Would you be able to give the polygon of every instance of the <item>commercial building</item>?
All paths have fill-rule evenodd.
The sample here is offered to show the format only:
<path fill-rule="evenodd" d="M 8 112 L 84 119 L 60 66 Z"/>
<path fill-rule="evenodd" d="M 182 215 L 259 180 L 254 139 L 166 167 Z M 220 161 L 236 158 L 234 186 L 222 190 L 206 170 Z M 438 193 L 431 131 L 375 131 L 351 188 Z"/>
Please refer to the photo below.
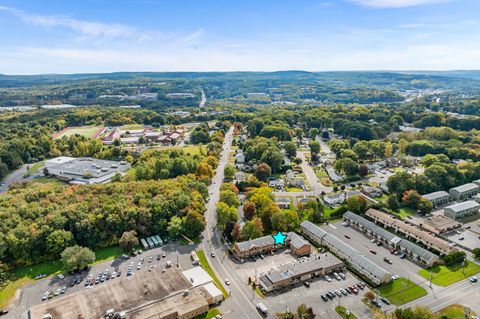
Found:
<path fill-rule="evenodd" d="M 57 157 L 46 161 L 45 164 L 46 173 L 72 184 L 89 184 L 104 183 L 108 182 L 117 174 L 123 175 L 131 166 L 127 161 L 114 161 L 90 158 Z"/>
<path fill-rule="evenodd" d="M 308 238 L 320 245 L 327 247 L 330 251 L 339 257 L 349 266 L 355 271 L 363 276 L 374 285 L 379 285 L 390 282 L 392 279 L 392 274 L 380 266 L 373 262 L 368 258 L 341 240 L 312 223 L 308 221 L 303 221 L 300 226 L 302 233 Z"/>
<path fill-rule="evenodd" d="M 471 200 L 459 203 L 449 206 L 444 209 L 444 215 L 451 218 L 456 220 L 461 219 L 475 215 L 478 215 L 480 209 L 480 205 L 478 202 Z"/>
<path fill-rule="evenodd" d="M 393 250 L 399 250 L 405 254 L 411 260 L 424 266 L 429 267 L 433 265 L 439 261 L 439 256 L 438 256 L 423 248 L 417 245 L 399 237 L 364 218 L 351 212 L 346 212 L 343 216 L 344 220 L 348 222 L 353 227 L 357 229 L 371 238 L 374 238 L 384 244 L 389 248 Z"/>
<path fill-rule="evenodd" d="M 438 192 L 433 192 L 428 194 L 422 195 L 422 199 L 423 198 L 431 202 L 434 207 L 444 204 L 448 203 L 451 199 L 450 194 L 444 191 L 436 191 Z"/>
<path fill-rule="evenodd" d="M 161 319 L 193 318 L 208 311 L 210 305 L 214 305 L 223 299 L 221 292 L 209 281 L 202 285 L 193 285 L 177 267 L 173 267 L 163 270 L 155 267 L 152 272 L 139 272 L 134 276 L 121 280 L 110 281 L 92 289 L 83 289 L 31 307 L 30 312 L 30 318 L 34 319 L 41 318 L 49 313 L 52 318 L 59 319 L 84 318 L 88 319 L 105 318 L 106 313 L 123 313 L 125 318 L 134 319 L 152 318 Z M 196 267 L 201 269 L 189 274 L 194 275 L 199 271 L 206 272 L 200 267 Z"/>
<path fill-rule="evenodd" d="M 451 196 L 454 200 L 464 200 L 469 198 L 479 193 L 480 191 L 480 186 L 474 183 L 469 183 L 453 188 L 450 189 L 449 192 Z"/>
<path fill-rule="evenodd" d="M 275 245 L 275 241 L 272 236 L 269 235 L 247 241 L 236 243 L 233 248 L 236 256 L 240 258 L 245 258 L 254 255 L 271 252 L 278 248 L 285 246 L 281 245 Z M 311 247 L 310 243 L 306 241 L 299 235 L 290 231 L 285 241 L 285 245 L 288 245 L 293 252 L 299 256 L 308 255 L 311 251 Z"/>
<path fill-rule="evenodd" d="M 405 237 L 413 242 L 421 244 L 428 249 L 434 250 L 438 252 L 442 255 L 448 254 L 457 250 L 455 247 L 450 246 L 448 242 L 414 226 L 411 225 L 406 222 L 391 215 L 374 209 L 368 209 L 366 212 L 366 216 L 372 219 L 376 223 L 382 224 L 385 228 L 394 230 L 396 232 L 401 233 Z"/>
<path fill-rule="evenodd" d="M 423 221 L 419 226 L 424 229 L 430 232 L 437 234 L 441 234 L 446 233 L 455 229 L 462 227 L 462 224 L 455 220 L 441 215 L 433 215 L 433 216 Z"/>
<path fill-rule="evenodd" d="M 259 277 L 260 286 L 263 291 L 268 292 L 296 284 L 296 283 L 303 282 L 315 277 L 322 276 L 329 273 L 343 271 L 344 263 L 336 257 L 329 253 L 321 253 L 323 254 L 314 255 L 309 258 L 282 265 L 277 266 L 273 268 Z"/>

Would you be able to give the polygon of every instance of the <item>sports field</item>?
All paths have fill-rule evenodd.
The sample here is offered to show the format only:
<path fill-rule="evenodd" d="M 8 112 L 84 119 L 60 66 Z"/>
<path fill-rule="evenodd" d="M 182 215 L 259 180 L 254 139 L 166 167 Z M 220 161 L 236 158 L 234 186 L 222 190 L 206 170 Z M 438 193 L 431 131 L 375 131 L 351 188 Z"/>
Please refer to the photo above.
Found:
<path fill-rule="evenodd" d="M 82 126 L 80 127 L 68 127 L 54 134 L 53 133 L 53 138 L 56 139 L 66 136 L 69 137 L 69 136 L 77 134 L 88 138 L 96 138 L 103 131 L 104 127 L 100 126 Z"/>

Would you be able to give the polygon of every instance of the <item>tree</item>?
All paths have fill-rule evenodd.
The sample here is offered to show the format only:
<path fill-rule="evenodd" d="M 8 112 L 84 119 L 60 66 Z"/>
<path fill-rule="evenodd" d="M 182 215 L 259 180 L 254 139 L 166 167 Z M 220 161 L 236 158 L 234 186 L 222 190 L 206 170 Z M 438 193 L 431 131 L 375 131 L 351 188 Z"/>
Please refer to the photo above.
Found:
<path fill-rule="evenodd" d="M 230 165 L 226 165 L 224 169 L 224 175 L 225 179 L 232 180 L 235 176 L 236 170 L 234 166 Z"/>
<path fill-rule="evenodd" d="M 480 248 L 476 248 L 472 250 L 473 255 L 474 253 L 475 258 L 479 259 L 480 257 Z"/>
<path fill-rule="evenodd" d="M 182 231 L 182 226 L 183 222 L 181 217 L 177 216 L 173 216 L 168 224 L 168 228 L 167 228 L 169 235 L 169 237 L 174 238 L 176 238 L 180 236 Z"/>
<path fill-rule="evenodd" d="M 231 207 L 227 205 L 227 204 L 223 202 L 219 202 L 217 205 L 217 226 L 219 230 L 225 230 L 225 228 L 228 222 L 236 222 L 238 218 L 237 210 L 235 207 Z"/>
<path fill-rule="evenodd" d="M 433 206 L 431 202 L 428 200 L 424 198 L 421 198 L 417 206 L 417 211 L 418 209 L 419 213 L 424 215 L 428 214 L 433 210 Z"/>
<path fill-rule="evenodd" d="M 240 201 L 239 201 L 237 196 L 236 193 L 231 190 L 224 190 L 220 192 L 220 199 L 219 197 L 220 202 L 226 203 L 228 206 L 233 207 L 237 207 L 240 205 Z"/>
<path fill-rule="evenodd" d="M 312 159 L 317 157 L 320 152 L 320 143 L 317 141 L 311 141 L 309 142 L 309 146 L 311 153 Z"/>
<path fill-rule="evenodd" d="M 362 214 L 366 211 L 367 207 L 367 202 L 365 198 L 363 196 L 359 195 L 352 195 L 354 196 L 350 196 L 347 200 L 347 209 L 357 214 Z"/>
<path fill-rule="evenodd" d="M 70 271 L 83 268 L 87 266 L 95 261 L 95 253 L 86 247 L 82 247 L 77 245 L 75 246 L 68 247 L 61 253 L 61 259 L 66 269 Z"/>
<path fill-rule="evenodd" d="M 319 132 L 318 128 L 311 128 L 309 131 L 309 135 L 311 139 L 315 140 L 317 136 L 318 136 L 320 132 Z"/>
<path fill-rule="evenodd" d="M 393 146 L 391 142 L 389 142 L 385 144 L 385 148 L 384 155 L 387 159 L 388 158 L 392 157 L 393 153 Z"/>
<path fill-rule="evenodd" d="M 443 255 L 443 260 L 447 266 L 458 264 L 466 260 L 466 253 L 462 251 L 455 251 L 457 252 L 453 252 L 444 256 Z"/>
<path fill-rule="evenodd" d="M 418 206 L 420 201 L 422 198 L 418 193 L 416 190 L 409 190 L 405 192 L 402 197 L 402 205 L 416 209 L 417 209 Z"/>
<path fill-rule="evenodd" d="M 283 156 L 281 152 L 275 147 L 269 147 L 262 155 L 260 160 L 265 163 L 269 165 L 274 173 L 278 172 L 281 168 L 283 161 Z"/>
<path fill-rule="evenodd" d="M 250 220 L 255 216 L 256 212 L 256 207 L 254 203 L 250 201 L 246 201 L 243 206 L 244 218 L 246 220 Z"/>
<path fill-rule="evenodd" d="M 342 172 L 348 176 L 352 176 L 358 173 L 358 164 L 353 161 L 352 159 L 348 158 L 343 158 L 336 161 L 334 166 L 335 170 Z"/>
<path fill-rule="evenodd" d="M 270 167 L 269 165 L 265 163 L 260 163 L 262 164 L 258 165 L 255 171 L 254 175 L 261 181 L 267 181 L 269 177 L 270 177 L 272 172 Z"/>
<path fill-rule="evenodd" d="M 263 226 L 261 219 L 257 218 L 255 218 L 250 221 L 247 221 L 243 227 L 241 232 L 244 240 L 248 240 L 257 238 L 262 236 L 264 231 Z"/>
<path fill-rule="evenodd" d="M 74 241 L 73 238 L 73 234 L 69 231 L 61 229 L 57 229 L 59 230 L 55 230 L 47 236 L 47 250 L 52 257 L 58 258 L 63 251 L 68 247 L 72 245 Z"/>
<path fill-rule="evenodd" d="M 281 211 L 274 213 L 271 217 L 271 221 L 272 229 L 279 231 L 288 232 L 298 228 L 299 224 L 299 220 L 298 216 L 295 211 L 291 210 L 287 210 L 289 211 Z"/>
<path fill-rule="evenodd" d="M 284 146 L 286 156 L 287 156 L 290 158 L 292 158 L 296 156 L 297 148 L 296 144 L 293 142 L 286 142 L 283 144 L 283 148 Z"/>
<path fill-rule="evenodd" d="M 131 252 L 135 246 L 137 246 L 139 243 L 137 236 L 137 234 L 135 230 L 131 230 L 131 231 L 124 231 L 119 241 L 119 245 L 121 249 L 125 252 Z"/>
<path fill-rule="evenodd" d="M 368 175 L 369 171 L 368 166 L 366 165 L 360 165 L 359 168 L 358 174 L 362 177 L 364 177 Z"/>
<path fill-rule="evenodd" d="M 400 204 L 398 200 L 396 195 L 394 194 L 390 194 L 387 199 L 387 204 L 388 208 L 393 209 L 391 210 L 396 210 L 400 208 Z"/>
<path fill-rule="evenodd" d="M 395 193 L 399 199 L 400 198 L 401 198 L 405 192 L 405 191 L 409 190 L 414 189 L 415 185 L 415 181 L 413 175 L 410 174 L 406 172 L 400 172 L 390 176 L 387 181 L 387 186 L 390 193 Z"/>
<path fill-rule="evenodd" d="M 237 242 L 237 241 L 241 240 L 242 237 L 240 224 L 235 224 L 232 230 L 231 235 L 232 239 Z"/>

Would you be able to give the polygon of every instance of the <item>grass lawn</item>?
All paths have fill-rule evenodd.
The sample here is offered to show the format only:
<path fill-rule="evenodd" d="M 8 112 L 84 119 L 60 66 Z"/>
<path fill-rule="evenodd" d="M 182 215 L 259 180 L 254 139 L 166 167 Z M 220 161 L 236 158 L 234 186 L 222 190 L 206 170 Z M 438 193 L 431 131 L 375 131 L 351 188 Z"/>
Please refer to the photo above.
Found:
<path fill-rule="evenodd" d="M 56 184 L 60 185 L 67 186 L 68 184 L 53 177 L 37 177 L 32 180 L 32 181 L 37 183 L 50 184 Z"/>
<path fill-rule="evenodd" d="M 26 175 L 30 176 L 31 175 L 35 173 L 41 168 L 44 166 L 45 162 L 45 160 L 43 161 L 41 161 L 29 166 L 29 170 L 28 168 Z"/>
<path fill-rule="evenodd" d="M 96 261 L 95 259 L 95 264 L 98 263 L 119 258 L 123 253 L 119 246 L 114 246 L 110 247 L 100 248 L 95 251 Z"/>
<path fill-rule="evenodd" d="M 417 212 L 413 209 L 409 207 L 403 207 L 398 210 L 394 212 L 397 216 L 399 216 L 403 219 L 407 218 L 407 216 L 415 215 L 416 213 Z"/>
<path fill-rule="evenodd" d="M 464 306 L 456 304 L 447 307 L 439 311 L 434 314 L 436 319 L 448 318 L 449 319 L 465 319 L 464 312 Z M 474 316 L 476 315 L 473 311 L 472 313 L 471 311 L 470 316 Z"/>
<path fill-rule="evenodd" d="M 197 250 L 196 252 L 198 256 L 200 263 L 205 270 L 213 279 L 218 288 L 221 290 L 224 295 L 225 298 L 227 298 L 229 294 L 228 293 L 221 282 L 220 281 L 211 267 L 208 262 L 204 252 L 202 251 L 204 250 Z"/>
<path fill-rule="evenodd" d="M 200 153 L 200 147 L 197 145 L 188 145 L 186 146 L 180 147 L 174 146 L 165 148 L 168 149 L 172 149 L 183 150 L 187 155 L 188 153 L 191 155 L 199 155 Z M 205 148 L 204 149 L 205 151 Z"/>
<path fill-rule="evenodd" d="M 216 308 L 212 308 L 206 313 L 202 315 L 200 315 L 194 318 L 195 319 L 211 319 L 215 317 L 215 316 L 220 314 L 220 311 Z"/>
<path fill-rule="evenodd" d="M 91 138 L 100 128 L 99 126 L 92 126 L 90 127 L 74 127 L 70 128 L 60 136 L 59 137 L 67 136 L 68 137 L 77 134 L 83 136 L 87 138 Z"/>
<path fill-rule="evenodd" d="M 402 277 L 378 288 L 378 294 L 383 297 L 387 299 L 392 303 L 398 306 L 417 299 L 423 296 L 427 295 L 427 291 L 413 282 L 407 279 Z"/>
<path fill-rule="evenodd" d="M 144 125 L 138 124 L 126 124 L 128 125 L 124 125 L 120 127 L 120 129 L 125 130 L 134 130 L 143 129 L 144 127 Z"/>
<path fill-rule="evenodd" d="M 347 308 L 343 306 L 337 306 L 335 309 L 335 311 L 339 314 L 341 318 L 346 319 L 356 319 L 357 317 L 353 314 L 350 312 L 347 316 L 346 310 L 347 312 Z"/>
<path fill-rule="evenodd" d="M 430 275 L 429 271 L 433 272 L 432 273 L 432 283 L 441 286 L 448 286 L 452 284 L 467 278 L 479 272 L 480 272 L 480 265 L 472 262 L 467 261 L 467 264 L 464 270 L 461 264 L 456 264 L 451 266 L 439 265 L 432 267 L 428 269 L 420 269 L 419 274 L 428 280 L 430 279 Z"/>
<path fill-rule="evenodd" d="M 328 218 L 338 207 L 336 207 L 332 208 L 328 206 L 324 206 L 323 208 L 323 212 L 324 216 Z"/>

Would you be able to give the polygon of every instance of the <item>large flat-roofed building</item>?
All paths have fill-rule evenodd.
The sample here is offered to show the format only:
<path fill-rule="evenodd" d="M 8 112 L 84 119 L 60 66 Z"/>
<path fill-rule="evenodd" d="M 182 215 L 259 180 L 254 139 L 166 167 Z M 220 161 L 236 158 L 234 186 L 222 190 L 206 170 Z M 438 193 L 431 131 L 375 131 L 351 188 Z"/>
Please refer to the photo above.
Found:
<path fill-rule="evenodd" d="M 444 240 L 414 226 L 409 224 L 402 220 L 398 219 L 391 215 L 372 208 L 366 211 L 366 216 L 372 219 L 376 223 L 382 224 L 385 228 L 393 230 L 400 233 L 405 237 L 413 242 L 422 244 L 425 248 L 434 250 L 438 252 L 442 255 L 448 254 L 457 250 L 457 249 Z"/>
<path fill-rule="evenodd" d="M 450 189 L 449 192 L 451 196 L 454 200 L 464 200 L 469 198 L 479 193 L 480 191 L 480 186 L 474 183 L 469 183 L 453 188 Z"/>
<path fill-rule="evenodd" d="M 473 183 L 480 187 L 480 179 L 476 180 L 472 182 Z"/>
<path fill-rule="evenodd" d="M 263 253 L 269 253 L 277 248 L 284 247 L 283 245 L 275 245 L 275 241 L 271 235 L 269 235 L 246 241 L 237 243 L 233 246 L 235 255 L 240 258 L 245 258 L 253 255 L 257 255 Z M 311 246 L 309 242 L 305 240 L 299 235 L 295 233 L 291 232 L 287 234 L 285 242 L 286 245 L 289 245 L 290 249 L 298 256 L 302 256 L 310 254 L 311 250 Z"/>
<path fill-rule="evenodd" d="M 90 158 L 81 158 L 59 157 L 45 161 L 45 167 L 48 174 L 70 183 L 75 184 L 93 184 L 109 182 L 115 174 L 124 174 L 131 166 L 127 161 L 114 161 Z"/>
<path fill-rule="evenodd" d="M 266 292 L 270 292 L 274 290 L 293 285 L 310 279 L 314 277 L 323 276 L 329 273 L 342 271 L 344 267 L 344 263 L 336 257 L 329 253 L 321 253 L 323 254 L 313 255 L 309 258 L 282 265 L 276 266 L 259 277 L 260 287 Z"/>
<path fill-rule="evenodd" d="M 426 199 L 431 202 L 434 207 L 437 206 L 448 203 L 451 199 L 450 194 L 444 191 L 436 191 L 438 192 L 433 192 L 428 194 L 422 195 L 422 198 Z"/>
<path fill-rule="evenodd" d="M 419 226 L 424 229 L 430 232 L 437 234 L 441 234 L 446 233 L 455 229 L 463 227 L 461 223 L 453 219 L 446 217 L 442 215 L 434 215 L 429 218 L 423 221 Z"/>
<path fill-rule="evenodd" d="M 410 259 L 424 266 L 429 267 L 433 265 L 439 261 L 439 256 L 405 239 L 400 238 L 392 233 L 382 228 L 359 215 L 347 211 L 343 216 L 344 220 L 348 222 L 353 227 L 357 229 L 372 238 L 372 237 L 386 245 L 389 249 L 399 250 L 405 254 Z"/>
<path fill-rule="evenodd" d="M 335 236 L 325 231 L 316 225 L 308 221 L 303 221 L 300 226 L 302 232 L 305 236 L 318 244 L 326 247 L 340 258 L 355 271 L 361 275 L 374 285 L 379 285 L 390 282 L 392 279 L 392 274 L 382 267 L 378 265 L 346 243 Z"/>
<path fill-rule="evenodd" d="M 105 318 L 106 311 L 112 309 L 116 313 L 123 312 L 128 319 L 134 318 L 138 319 L 155 318 L 162 319 L 193 318 L 208 311 L 209 306 L 218 302 L 219 290 L 212 287 L 210 282 L 205 285 L 193 286 L 177 267 L 170 267 L 163 272 L 160 268 L 154 268 L 152 272 L 139 272 L 134 276 L 128 277 L 121 280 L 109 281 L 99 286 L 95 286 L 91 289 L 82 289 L 76 292 L 62 296 L 50 301 L 33 306 L 30 310 L 30 319 L 41 319 L 44 315 L 49 314 L 55 319 L 68 319 L 75 318 L 90 319 Z"/>
<path fill-rule="evenodd" d="M 459 203 L 458 203 L 444 208 L 444 215 L 455 220 L 464 218 L 479 214 L 480 206 L 480 204 L 475 201 L 472 200 Z"/>

